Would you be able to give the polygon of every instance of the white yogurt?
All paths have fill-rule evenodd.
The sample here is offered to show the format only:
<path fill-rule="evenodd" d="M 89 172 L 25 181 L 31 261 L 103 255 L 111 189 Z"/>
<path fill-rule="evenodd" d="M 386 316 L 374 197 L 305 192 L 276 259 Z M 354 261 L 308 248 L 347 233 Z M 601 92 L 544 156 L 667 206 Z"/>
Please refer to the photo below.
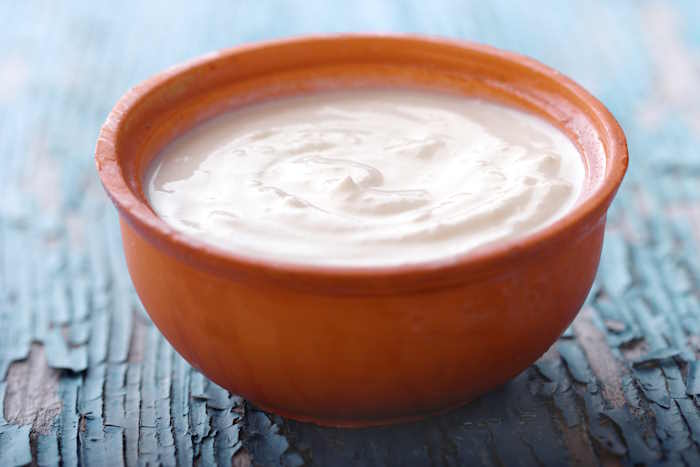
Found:
<path fill-rule="evenodd" d="M 282 99 L 224 114 L 196 128 L 171 143 L 154 162 L 146 181 L 147 195 L 155 212 L 172 227 L 207 242 L 243 255 L 310 264 L 364 266 L 415 263 L 458 255 L 484 245 L 524 235 L 551 223 L 571 208 L 581 190 L 585 171 L 579 151 L 563 133 L 545 121 L 527 113 L 485 101 L 417 90 L 323 92 L 312 96 Z"/>

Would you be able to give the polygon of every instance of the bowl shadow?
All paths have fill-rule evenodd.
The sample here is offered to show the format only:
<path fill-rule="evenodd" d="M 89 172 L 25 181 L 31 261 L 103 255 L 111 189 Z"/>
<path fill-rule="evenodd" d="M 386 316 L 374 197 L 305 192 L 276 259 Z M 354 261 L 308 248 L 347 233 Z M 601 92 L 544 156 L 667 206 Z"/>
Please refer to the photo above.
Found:
<path fill-rule="evenodd" d="M 546 360 L 551 370 L 547 375 L 559 374 L 559 381 L 550 381 L 532 366 L 501 387 L 460 408 L 416 422 L 368 428 L 335 428 L 300 422 L 265 413 L 250 405 L 247 409 L 244 445 L 256 463 L 263 465 L 306 465 L 341 466 L 368 465 L 554 465 L 570 464 L 571 460 L 566 443 L 567 432 L 578 431 L 575 427 L 579 424 L 576 393 L 560 361 Z M 563 414 L 559 404 L 566 404 Z"/>

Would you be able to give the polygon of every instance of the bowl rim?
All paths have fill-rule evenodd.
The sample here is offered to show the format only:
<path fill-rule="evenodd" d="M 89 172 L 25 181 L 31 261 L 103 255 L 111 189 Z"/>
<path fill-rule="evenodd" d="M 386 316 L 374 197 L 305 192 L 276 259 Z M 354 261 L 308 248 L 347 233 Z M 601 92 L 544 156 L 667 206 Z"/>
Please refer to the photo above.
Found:
<path fill-rule="evenodd" d="M 624 132 L 610 111 L 597 99 L 573 80 L 534 59 L 487 45 L 461 40 L 413 34 L 344 34 L 306 35 L 252 43 L 210 53 L 169 68 L 147 79 L 126 92 L 110 112 L 100 131 L 95 151 L 95 161 L 102 184 L 119 212 L 121 218 L 159 249 L 163 249 L 199 267 L 225 274 L 256 276 L 265 280 L 280 279 L 288 284 L 292 278 L 299 283 L 290 285 L 303 288 L 323 285 L 350 293 L 365 293 L 379 290 L 388 282 L 394 287 L 404 285 L 412 291 L 465 280 L 475 273 L 505 272 L 498 266 L 525 259 L 555 239 L 573 231 L 588 219 L 605 218 L 605 213 L 622 181 L 628 166 L 628 151 Z M 598 136 L 605 139 L 604 150 L 606 164 L 599 183 L 568 211 L 552 223 L 527 234 L 480 247 L 464 253 L 425 261 L 383 265 L 317 264 L 243 254 L 203 242 L 188 234 L 179 232 L 157 216 L 149 205 L 134 193 L 123 172 L 118 148 L 128 114 L 153 91 L 167 85 L 180 75 L 196 68 L 202 68 L 242 53 L 292 44 L 307 44 L 319 41 L 359 41 L 363 40 L 415 42 L 462 49 L 487 57 L 516 63 L 564 88 L 582 103 L 577 108 L 586 108 L 597 119 L 604 131 Z"/>

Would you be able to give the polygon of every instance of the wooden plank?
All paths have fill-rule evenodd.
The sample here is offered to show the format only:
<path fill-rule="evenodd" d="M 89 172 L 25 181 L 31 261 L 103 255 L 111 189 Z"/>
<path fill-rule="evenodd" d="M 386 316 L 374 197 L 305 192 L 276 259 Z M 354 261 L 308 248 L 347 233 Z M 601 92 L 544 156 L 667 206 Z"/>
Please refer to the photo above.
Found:
<path fill-rule="evenodd" d="M 299 6 L 280 1 L 194 4 L 176 1 L 163 4 L 126 0 L 117 8 L 80 0 L 67 6 L 48 1 L 0 2 L 0 127 L 0 465 L 39 464 L 178 465 L 540 465 L 645 464 L 658 463 L 700 465 L 700 364 L 700 216 L 700 93 L 700 11 L 693 0 L 672 2 L 542 1 L 453 2 L 440 0 L 326 2 L 308 0 Z M 115 213 L 99 186 L 91 157 L 97 132 L 112 104 L 130 86 L 165 67 L 199 54 L 248 41 L 314 31 L 369 30 L 420 32 L 481 41 L 534 56 L 577 79 L 599 96 L 620 120 L 628 135 L 632 161 L 629 174 L 609 215 L 609 229 L 595 289 L 574 325 L 536 364 L 503 387 L 458 410 L 414 424 L 358 430 L 320 428 L 265 414 L 210 382 L 180 358 L 147 319 L 131 287 L 121 253 Z"/>

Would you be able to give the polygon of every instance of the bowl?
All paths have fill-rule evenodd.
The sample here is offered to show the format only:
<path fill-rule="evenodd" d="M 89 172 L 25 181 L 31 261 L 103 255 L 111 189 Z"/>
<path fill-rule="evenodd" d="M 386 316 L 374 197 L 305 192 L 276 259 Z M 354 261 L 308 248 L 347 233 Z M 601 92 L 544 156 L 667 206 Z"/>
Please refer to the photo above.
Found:
<path fill-rule="evenodd" d="M 117 103 L 100 132 L 95 158 L 101 180 L 119 213 L 124 252 L 135 289 L 156 326 L 183 357 L 212 380 L 263 409 L 298 420 L 336 426 L 366 426 L 410 420 L 462 405 L 518 374 L 545 352 L 573 319 L 588 294 L 598 266 L 608 208 L 624 176 L 628 161 L 625 137 L 618 123 L 603 105 L 572 80 L 532 59 L 478 44 L 414 36 L 367 35 L 307 36 L 255 44 L 214 53 L 162 72 L 127 92 Z M 556 222 L 531 234 L 479 248 L 465 254 L 422 263 L 395 266 L 355 267 L 312 265 L 258 258 L 243 251 L 226 251 L 174 230 L 153 212 L 144 194 L 143 177 L 152 159 L 169 142 L 192 127 L 222 112 L 270 99 L 325 90 L 379 87 L 420 88 L 488 99 L 538 114 L 565 132 L 581 152 L 586 172 L 583 190 L 574 207 Z"/>

